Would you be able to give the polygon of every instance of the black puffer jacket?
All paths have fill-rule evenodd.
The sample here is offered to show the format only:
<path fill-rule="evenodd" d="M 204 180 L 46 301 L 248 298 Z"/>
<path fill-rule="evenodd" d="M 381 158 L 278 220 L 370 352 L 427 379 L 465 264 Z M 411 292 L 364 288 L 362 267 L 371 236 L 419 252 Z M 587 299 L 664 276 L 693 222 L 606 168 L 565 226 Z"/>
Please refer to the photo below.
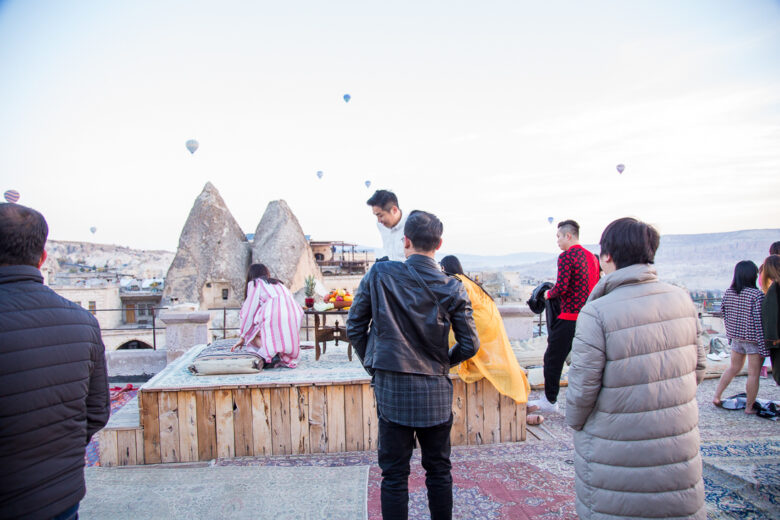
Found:
<path fill-rule="evenodd" d="M 85 495 L 84 466 L 85 447 L 92 435 L 106 424 L 110 411 L 104 349 L 97 320 L 87 311 L 59 296 L 43 284 L 40 272 L 32 266 L 0 266 L 0 518 L 48 519 L 77 504 Z"/>
<path fill-rule="evenodd" d="M 374 369 L 428 375 L 446 375 L 451 367 L 475 355 L 479 348 L 479 341 L 473 321 L 471 303 L 460 281 L 443 274 L 434 260 L 423 255 L 411 255 L 405 263 L 393 261 L 376 263 L 362 280 L 351 307 L 347 324 L 347 334 L 364 366 L 370 374 Z M 450 326 L 454 333 L 457 343 L 449 350 L 449 336 Z M 418 282 L 415 273 L 421 278 Z"/>

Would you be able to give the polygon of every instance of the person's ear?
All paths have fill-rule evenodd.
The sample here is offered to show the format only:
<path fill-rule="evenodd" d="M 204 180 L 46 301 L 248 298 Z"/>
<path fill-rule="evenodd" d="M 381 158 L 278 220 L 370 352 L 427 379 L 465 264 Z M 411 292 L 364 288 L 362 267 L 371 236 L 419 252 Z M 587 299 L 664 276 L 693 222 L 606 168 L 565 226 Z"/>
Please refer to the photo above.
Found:
<path fill-rule="evenodd" d="M 437 251 L 441 248 L 442 243 L 442 239 L 439 239 L 438 244 L 435 248 L 436 252 Z"/>
<path fill-rule="evenodd" d="M 412 249 L 413 245 L 411 241 L 408 237 L 404 236 L 404 249 Z"/>
<path fill-rule="evenodd" d="M 40 259 L 37 266 L 40 270 L 41 267 L 44 263 L 47 258 L 47 253 L 45 249 L 44 249 Z"/>

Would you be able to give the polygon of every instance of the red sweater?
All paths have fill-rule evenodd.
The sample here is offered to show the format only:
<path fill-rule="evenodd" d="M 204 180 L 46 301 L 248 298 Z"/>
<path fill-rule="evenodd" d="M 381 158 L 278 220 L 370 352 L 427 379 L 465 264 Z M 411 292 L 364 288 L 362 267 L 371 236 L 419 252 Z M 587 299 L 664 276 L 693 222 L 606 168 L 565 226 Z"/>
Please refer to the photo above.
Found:
<path fill-rule="evenodd" d="M 580 245 L 574 245 L 559 255 L 557 265 L 557 280 L 555 284 L 548 292 L 547 297 L 552 298 L 559 297 L 561 301 L 561 313 L 558 317 L 559 319 L 576 321 L 580 310 L 585 304 L 590 293 L 599 280 L 599 269 L 595 256 Z"/>

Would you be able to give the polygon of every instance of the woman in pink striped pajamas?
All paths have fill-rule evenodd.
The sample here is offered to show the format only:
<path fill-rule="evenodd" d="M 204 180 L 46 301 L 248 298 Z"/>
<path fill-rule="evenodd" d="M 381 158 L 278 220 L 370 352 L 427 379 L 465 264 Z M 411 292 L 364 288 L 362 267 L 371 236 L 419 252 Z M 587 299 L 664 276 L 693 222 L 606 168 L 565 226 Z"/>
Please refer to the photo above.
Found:
<path fill-rule="evenodd" d="M 244 346 L 251 352 L 258 354 L 269 368 L 280 366 L 296 368 L 300 355 L 300 347 L 299 334 L 303 313 L 301 306 L 295 301 L 293 296 L 281 281 L 271 277 L 268 268 L 262 264 L 252 264 L 248 270 L 245 301 L 240 312 L 240 339 L 231 350 L 239 349 Z M 279 363 L 273 359 L 276 355 Z"/>

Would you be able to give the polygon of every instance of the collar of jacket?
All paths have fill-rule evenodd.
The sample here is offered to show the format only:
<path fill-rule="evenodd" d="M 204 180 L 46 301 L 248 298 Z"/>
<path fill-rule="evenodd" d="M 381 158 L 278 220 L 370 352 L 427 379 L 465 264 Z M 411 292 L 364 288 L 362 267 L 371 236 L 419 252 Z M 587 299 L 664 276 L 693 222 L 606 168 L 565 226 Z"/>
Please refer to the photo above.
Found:
<path fill-rule="evenodd" d="M 43 278 L 40 271 L 35 267 L 27 265 L 12 265 L 8 266 L 0 266 L 0 284 L 11 283 L 23 281 L 32 281 L 40 283 L 43 283 Z"/>
<path fill-rule="evenodd" d="M 415 267 L 425 267 L 433 269 L 437 271 L 441 271 L 441 270 L 437 262 L 432 258 L 424 255 L 418 254 L 413 254 L 408 257 L 405 262 Z"/>
<path fill-rule="evenodd" d="M 603 296 L 624 285 L 653 282 L 658 280 L 656 269 L 651 264 L 634 264 L 618 270 L 602 278 L 594 288 L 588 300 L 591 301 Z"/>

